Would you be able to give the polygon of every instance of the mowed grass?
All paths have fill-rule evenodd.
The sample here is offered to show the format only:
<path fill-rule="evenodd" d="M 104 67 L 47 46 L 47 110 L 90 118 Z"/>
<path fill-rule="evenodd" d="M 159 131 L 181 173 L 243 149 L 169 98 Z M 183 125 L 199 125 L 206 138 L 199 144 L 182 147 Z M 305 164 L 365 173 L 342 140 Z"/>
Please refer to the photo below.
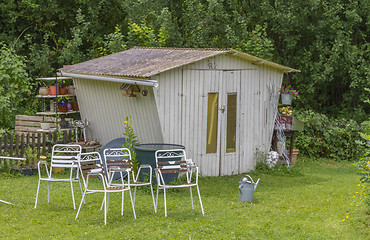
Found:
<path fill-rule="evenodd" d="M 358 178 L 352 163 L 327 160 L 311 161 L 307 159 L 298 159 L 297 168 L 302 176 L 278 176 L 261 174 L 254 172 L 250 174 L 254 180 L 261 178 L 253 202 L 239 202 L 238 184 L 242 175 L 218 177 L 200 177 L 200 188 L 205 214 L 202 216 L 196 190 L 193 190 L 194 202 L 194 211 L 191 207 L 189 189 L 182 189 L 167 193 L 168 217 L 164 216 L 163 190 L 160 192 L 158 212 L 154 213 L 151 195 L 147 189 L 138 189 L 135 209 L 138 219 L 134 219 L 129 199 L 129 195 L 125 193 L 125 205 L 123 217 L 120 213 L 120 194 L 111 194 L 107 225 L 104 227 L 103 216 L 100 207 L 103 195 L 99 194 L 88 195 L 77 220 L 75 220 L 76 210 L 73 210 L 69 185 L 65 183 L 51 183 L 51 203 L 47 203 L 47 184 L 42 182 L 37 210 L 34 206 L 38 177 L 0 177 L 0 199 L 14 203 L 11 205 L 0 203 L 0 235 L 2 239 L 122 239 L 370 239 L 370 219 L 365 205 L 357 198 L 352 198 L 358 190 Z M 82 197 L 77 183 L 74 184 L 77 208 Z M 350 217 L 342 222 L 348 212 Z M 356 204 L 349 205 L 354 199 Z"/>

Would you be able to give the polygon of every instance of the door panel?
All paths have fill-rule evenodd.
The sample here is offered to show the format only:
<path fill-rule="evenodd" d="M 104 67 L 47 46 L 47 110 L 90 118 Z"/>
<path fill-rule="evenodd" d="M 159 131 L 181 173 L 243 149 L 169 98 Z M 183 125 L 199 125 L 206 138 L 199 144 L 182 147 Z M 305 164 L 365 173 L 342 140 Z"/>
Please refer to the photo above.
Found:
<path fill-rule="evenodd" d="M 240 71 L 218 71 L 196 70 L 183 70 L 183 101 L 182 108 L 183 142 L 186 148 L 189 152 L 188 156 L 199 166 L 201 173 L 210 176 L 238 174 L 239 162 L 239 137 L 240 97 Z"/>
<path fill-rule="evenodd" d="M 220 161 L 220 175 L 227 175 L 238 174 L 239 164 L 239 129 L 240 95 L 240 71 L 224 71 L 222 78 L 222 91 L 220 94 L 221 101 L 220 105 L 222 106 L 221 113 L 221 124 L 220 128 L 221 136 L 220 152 L 221 156 Z"/>

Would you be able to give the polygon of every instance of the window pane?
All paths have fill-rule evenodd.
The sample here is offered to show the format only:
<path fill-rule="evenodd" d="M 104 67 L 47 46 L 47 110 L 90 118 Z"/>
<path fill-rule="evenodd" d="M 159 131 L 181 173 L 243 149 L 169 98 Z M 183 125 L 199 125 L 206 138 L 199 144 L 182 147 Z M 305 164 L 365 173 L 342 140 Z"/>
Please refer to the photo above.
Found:
<path fill-rule="evenodd" d="M 235 152 L 236 140 L 236 123 L 237 103 L 237 97 L 235 93 L 233 94 L 228 94 L 227 105 L 227 131 L 226 136 L 227 134 L 226 145 L 226 153 Z"/>
<path fill-rule="evenodd" d="M 208 96 L 208 103 L 207 124 L 207 138 L 206 153 L 216 153 L 217 151 L 217 139 L 218 119 L 218 93 L 209 93 Z"/>

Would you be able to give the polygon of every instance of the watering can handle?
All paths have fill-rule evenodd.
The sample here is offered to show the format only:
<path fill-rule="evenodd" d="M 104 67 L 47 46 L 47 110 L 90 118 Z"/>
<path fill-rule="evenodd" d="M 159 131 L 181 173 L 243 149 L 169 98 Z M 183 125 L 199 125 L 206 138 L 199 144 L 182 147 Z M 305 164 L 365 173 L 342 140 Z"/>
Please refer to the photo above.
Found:
<path fill-rule="evenodd" d="M 253 179 L 248 175 L 244 175 L 243 178 L 242 176 L 240 180 L 241 182 L 244 177 L 248 177 L 251 181 L 251 183 L 254 183 Z"/>

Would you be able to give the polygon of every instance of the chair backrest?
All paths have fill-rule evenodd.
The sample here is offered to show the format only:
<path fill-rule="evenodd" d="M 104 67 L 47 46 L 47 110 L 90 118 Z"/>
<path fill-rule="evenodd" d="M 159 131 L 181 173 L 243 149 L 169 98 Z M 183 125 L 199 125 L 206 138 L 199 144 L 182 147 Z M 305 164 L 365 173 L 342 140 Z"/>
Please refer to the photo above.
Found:
<path fill-rule="evenodd" d="M 53 146 L 52 152 L 51 163 L 51 167 L 61 167 L 68 168 L 72 167 L 73 163 L 73 162 L 77 162 L 77 155 L 81 153 L 82 149 L 80 145 L 75 144 L 73 145 L 57 144 Z"/>
<path fill-rule="evenodd" d="M 185 151 L 182 149 L 174 149 L 170 150 L 158 150 L 155 152 L 156 166 L 159 171 L 160 169 L 160 175 L 168 173 L 186 173 L 187 178 L 189 182 L 189 179 L 188 170 Z M 163 182 L 163 177 L 161 176 L 162 184 Z"/>
<path fill-rule="evenodd" d="M 132 164 L 131 153 L 129 149 L 127 148 L 108 148 L 110 149 L 105 149 L 103 153 L 104 155 L 105 161 L 105 165 L 103 162 L 106 171 L 109 172 L 109 169 L 114 167 L 123 168 L 127 168 L 131 170 L 132 170 Z"/>
<path fill-rule="evenodd" d="M 102 160 L 100 154 L 97 152 L 87 152 L 89 153 L 84 153 L 78 154 L 77 158 L 78 164 L 83 181 L 83 182 L 86 187 L 86 178 L 88 174 L 89 176 L 90 177 L 96 177 L 100 176 L 101 177 L 106 178 L 106 175 L 103 167 L 102 166 Z"/>

